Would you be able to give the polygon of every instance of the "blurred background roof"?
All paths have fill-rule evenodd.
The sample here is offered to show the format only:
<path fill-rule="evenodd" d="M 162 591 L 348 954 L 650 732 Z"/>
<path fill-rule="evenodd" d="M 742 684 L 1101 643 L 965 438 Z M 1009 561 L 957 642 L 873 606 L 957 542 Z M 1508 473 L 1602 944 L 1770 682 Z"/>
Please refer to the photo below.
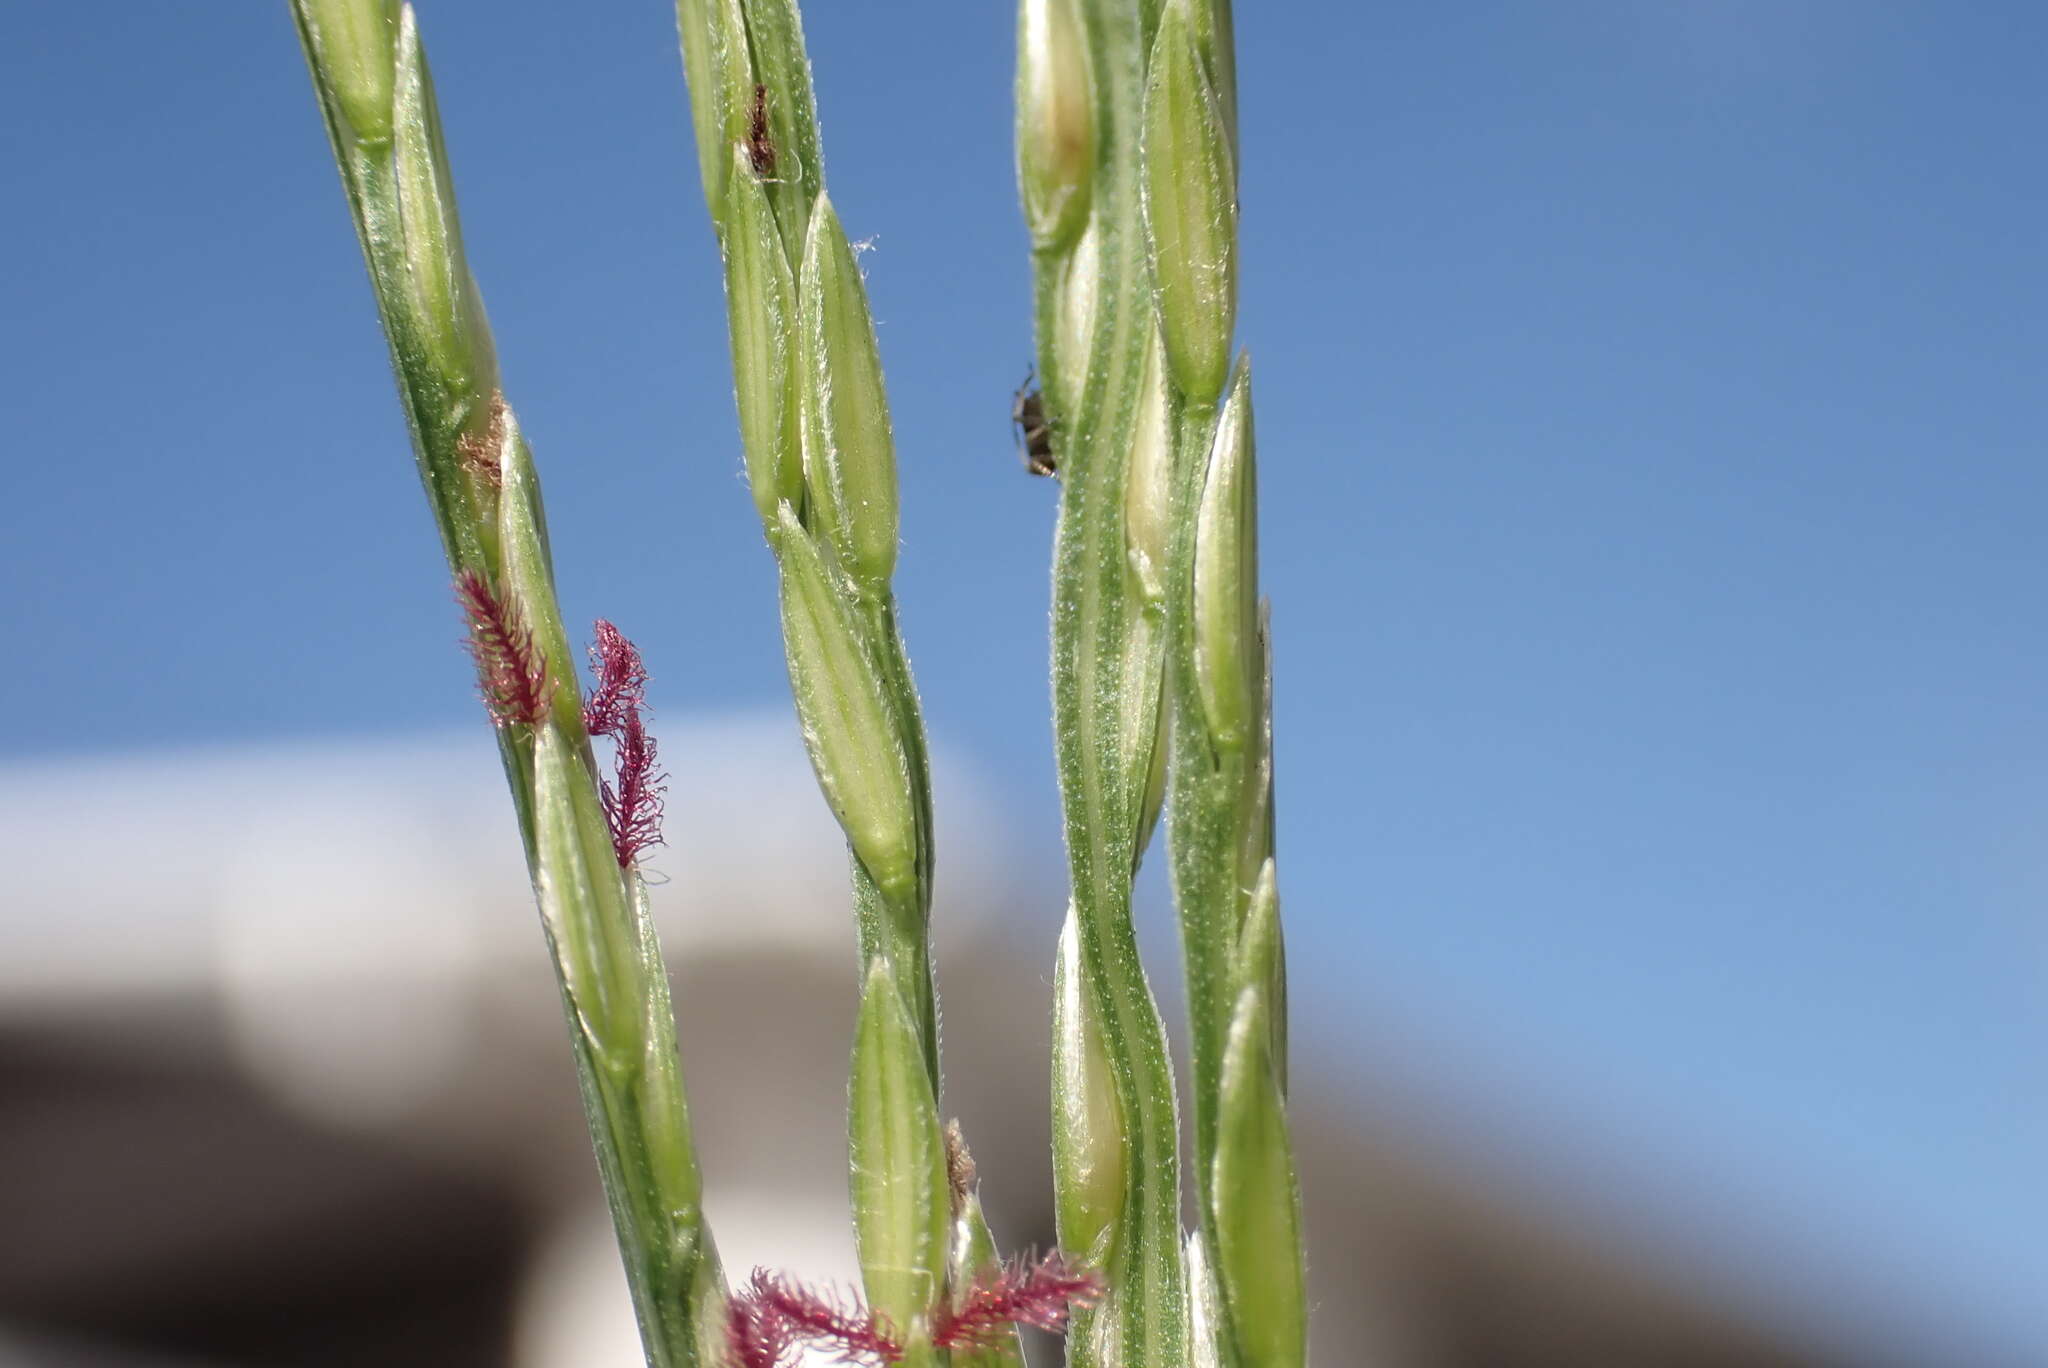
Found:
<path fill-rule="evenodd" d="M 1266 583 L 1276 603 L 1282 852 L 1300 1038 L 1327 1050 L 1306 1093 L 1447 1152 L 1650 1243 L 1712 1285 L 1805 1322 L 1939 1325 L 2021 1363 L 2048 1358 L 2048 1187 L 2037 1175 L 2048 1141 L 2048 734 L 2039 515 L 2048 498 L 2037 402 L 2048 327 L 2048 190 L 2036 169 L 2048 13 L 2025 3 L 1579 3 L 1549 7 L 1305 5 L 1240 19 L 1246 341 L 1258 352 Z M 393 735 L 481 730 L 359 264 L 283 4 L 12 8 L 0 21 L 0 140 L 9 155 L 6 498 L 0 501 L 0 626 L 17 651 L 0 681 L 15 849 L 55 858 L 57 898 L 17 891 L 1 924 L 10 1011 L 57 1010 L 68 944 L 136 990 L 170 970 L 342 953 L 277 931 L 270 905 L 464 966 L 469 933 L 391 915 L 383 893 L 425 887 L 487 907 L 518 881 L 500 811 L 434 799 L 490 780 L 470 741 L 414 770 L 419 822 L 377 808 Z M 424 9 L 475 267 L 491 303 L 510 394 L 541 460 L 570 618 L 614 617 L 656 671 L 672 769 L 722 774 L 712 718 L 784 706 L 769 567 L 739 481 L 719 287 L 664 5 L 592 10 L 445 2 Z M 1007 146 L 1011 17 L 1001 8 L 906 0 L 890 7 L 814 5 L 808 17 L 836 203 L 866 254 L 902 449 L 905 623 L 936 736 L 984 782 L 981 816 L 941 807 L 946 862 L 985 848 L 1040 893 L 1004 929 L 1048 963 L 1059 892 L 1043 654 L 1051 489 L 1020 474 L 1004 420 L 1028 353 L 1026 264 Z M 356 838 L 399 862 L 365 884 L 340 878 Z M 250 855 L 233 833 L 257 815 L 303 834 Z M 172 797 L 210 764 L 223 808 Z"/>
<path fill-rule="evenodd" d="M 313 1368 L 627 1368 L 641 1359 L 560 1036 L 561 1023 L 485 738 L 472 728 L 462 740 L 423 738 L 187 753 L 154 761 L 25 767 L 0 776 L 0 861 L 13 875 L 0 980 L 0 1361 L 12 1368 Z M 2030 1361 L 1947 1297 L 1888 1289 L 1869 1265 L 1806 1237 L 1796 1213 L 1650 1152 L 1595 1117 L 1564 1128 L 1526 1099 L 1470 1078 L 1418 1087 L 1423 1072 L 1456 1064 L 1410 1024 L 1374 1012 L 1296 1032 L 1295 1121 L 1306 1189 L 1318 1365 L 1387 1368 L 1536 1368 L 1625 1363 L 1687 1368 L 1870 1368 Z M 665 729 L 698 763 L 671 796 L 672 846 L 655 855 L 655 906 L 674 972 L 684 1060 L 719 1252 L 735 1276 L 758 1264 L 848 1283 L 857 1275 L 844 1209 L 843 1074 L 855 999 L 851 937 L 838 904 L 844 857 L 789 728 L 743 717 Z M 1006 804 L 979 774 L 941 753 L 935 788 L 958 829 L 936 909 L 946 992 L 947 1110 L 962 1117 L 996 1227 L 1013 1247 L 1050 1243 L 1045 958 L 1060 893 L 1003 834 Z M 121 860 L 84 858 L 67 834 L 97 821 Z"/>

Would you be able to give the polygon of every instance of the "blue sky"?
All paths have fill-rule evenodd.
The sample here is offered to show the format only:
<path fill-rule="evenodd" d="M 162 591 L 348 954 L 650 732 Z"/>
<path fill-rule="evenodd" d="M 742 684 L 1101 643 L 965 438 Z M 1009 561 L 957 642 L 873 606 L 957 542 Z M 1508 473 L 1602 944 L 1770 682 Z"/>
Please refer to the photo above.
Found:
<path fill-rule="evenodd" d="M 2047 1354 L 2048 1104 L 2048 637 L 2041 608 L 2048 208 L 2037 144 L 2048 119 L 2048 13 L 2035 5 L 1828 0 L 1359 6 L 1304 1 L 1273 19 L 1242 6 L 1243 338 L 1257 354 L 1266 583 L 1275 602 L 1283 873 L 1304 1031 L 1343 1042 L 1384 1021 L 1417 1085 L 1499 1097 L 1563 1163 L 1625 1163 L 1638 1204 L 1713 1215 L 1722 1254 L 1796 1245 Z M 437 548 L 415 483 L 361 267 L 282 3 L 21 7 L 0 24 L 0 135 L 9 173 L 5 476 L 0 760 L 477 725 Z M 569 616 L 615 618 L 645 647 L 667 711 L 785 707 L 769 565 L 739 477 L 718 283 L 665 5 L 548 6 L 445 0 L 424 11 L 470 239 L 515 405 L 542 461 Z M 909 0 L 887 6 L 812 4 L 809 21 L 833 196 L 868 269 L 901 444 L 904 615 L 933 727 L 1008 792 L 1027 840 L 1053 831 L 1043 655 L 1052 488 L 1020 474 L 1005 419 L 1029 354 L 1026 263 L 1009 153 L 1010 14 L 1004 6 Z"/>

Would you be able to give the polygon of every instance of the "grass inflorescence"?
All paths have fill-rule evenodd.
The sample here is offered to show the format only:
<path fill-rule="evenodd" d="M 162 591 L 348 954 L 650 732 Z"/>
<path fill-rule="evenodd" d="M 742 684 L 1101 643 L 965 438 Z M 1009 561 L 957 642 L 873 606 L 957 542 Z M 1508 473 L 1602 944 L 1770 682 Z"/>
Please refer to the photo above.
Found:
<path fill-rule="evenodd" d="M 1237 284 L 1237 93 L 1229 0 L 1020 0 L 1016 162 L 1034 275 L 1035 374 L 1014 405 L 1029 467 L 1062 485 L 1054 549 L 1052 697 L 1071 891 L 1053 970 L 1054 1199 L 1064 1253 L 1004 1259 L 981 1209 L 978 1173 L 956 1122 L 942 1126 L 939 1014 L 930 940 L 936 837 L 927 743 L 894 595 L 900 516 L 894 435 L 877 338 L 855 249 L 827 193 L 809 61 L 795 0 L 676 0 L 701 182 L 719 247 L 746 487 L 771 557 L 795 716 L 825 802 L 844 833 L 860 980 L 850 1064 L 847 1155 L 862 1290 L 841 1295 L 765 1269 L 729 1294 L 699 1203 L 701 1184 L 641 863 L 662 838 L 664 784 L 640 651 L 607 619 L 596 622 L 584 693 L 560 615 L 533 457 L 499 382 L 496 350 L 464 249 L 453 180 L 415 13 L 395 0 L 291 0 L 373 287 L 423 484 L 450 566 L 483 701 L 499 745 L 565 1010 L 592 1136 L 650 1368 L 790 1368 L 805 1353 L 921 1368 L 1023 1368 L 1020 1325 L 1067 1333 L 1076 1368 L 1303 1368 L 1306 1352 L 1300 1213 L 1286 1112 L 1285 980 L 1274 849 L 1270 621 L 1257 581 L 1256 467 L 1249 362 L 1233 354 Z M 1183 1231 L 1180 1115 L 1164 1027 L 1137 949 L 1131 886 L 1164 812 L 1190 1014 L 1193 1232 Z"/>

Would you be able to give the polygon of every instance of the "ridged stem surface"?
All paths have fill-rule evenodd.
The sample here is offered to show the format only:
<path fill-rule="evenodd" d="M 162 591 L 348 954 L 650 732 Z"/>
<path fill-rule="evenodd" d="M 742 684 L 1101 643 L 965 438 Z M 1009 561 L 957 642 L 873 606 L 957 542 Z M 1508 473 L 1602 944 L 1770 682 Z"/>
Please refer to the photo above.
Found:
<path fill-rule="evenodd" d="M 1141 962 L 1131 912 L 1132 882 L 1149 832 L 1164 648 L 1163 609 L 1144 593 L 1133 572 L 1126 497 L 1154 324 L 1140 206 L 1138 143 L 1149 16 L 1132 0 L 1085 0 L 1069 8 L 1027 0 L 1021 18 L 1019 154 L 1027 204 L 1075 204 L 1065 185 L 1040 193 L 1030 179 L 1041 168 L 1062 166 L 1060 147 L 1035 151 L 1033 118 L 1054 121 L 1047 142 L 1075 123 L 1088 127 L 1086 211 L 1034 223 L 1034 300 L 1038 365 L 1062 483 L 1053 569 L 1052 668 L 1056 764 L 1063 804 L 1073 908 L 1062 976 L 1071 974 L 1057 1036 L 1055 1169 L 1065 1249 L 1102 1266 L 1109 1290 L 1098 1306 L 1073 1318 L 1068 1357 L 1077 1368 L 1175 1368 L 1186 1361 L 1186 1309 L 1179 1213 L 1177 1113 L 1163 1024 Z M 1055 83 L 1085 80 L 1078 95 Z M 1108 1124 L 1078 1124 L 1092 1112 Z"/>

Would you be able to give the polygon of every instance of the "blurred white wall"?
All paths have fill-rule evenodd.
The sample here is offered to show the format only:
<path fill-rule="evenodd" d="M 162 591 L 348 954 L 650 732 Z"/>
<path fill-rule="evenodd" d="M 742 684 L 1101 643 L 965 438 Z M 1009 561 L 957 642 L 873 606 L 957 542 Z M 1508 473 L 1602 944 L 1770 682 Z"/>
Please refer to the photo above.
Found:
<path fill-rule="evenodd" d="M 559 1011 L 498 765 L 487 734 L 67 761 L 0 771 L 0 860 L 11 889 L 0 909 L 0 1026 L 162 1018 L 137 1048 L 178 1051 L 177 1021 L 212 1020 L 250 1081 L 322 1127 L 370 1132 L 383 1142 L 509 1169 L 550 1214 L 529 1274 L 519 1337 L 524 1368 L 591 1368 L 640 1362 L 616 1254 L 580 1124 Z M 660 735 L 672 774 L 663 846 L 649 860 L 652 896 L 676 990 L 687 1076 L 709 1186 L 707 1205 L 726 1265 L 740 1275 L 757 1263 L 844 1283 L 856 1273 L 847 1225 L 841 1112 L 855 964 L 845 853 L 791 725 L 782 717 L 665 724 Z M 1051 880 L 1004 864 L 1002 851 L 980 839 L 997 826 L 980 786 L 941 751 L 935 761 L 946 824 L 937 909 L 939 956 L 962 955 L 995 919 L 1024 909 Z M 1019 978 L 1026 1011 L 1047 992 L 1035 971 Z M 1048 965 L 1057 908 L 1042 908 Z"/>
<path fill-rule="evenodd" d="M 341 1137 L 512 1193 L 524 1227 L 512 1350 L 519 1368 L 633 1368 L 641 1359 L 579 1109 L 559 1011 L 493 746 L 480 727 L 460 737 L 362 740 L 53 762 L 0 771 L 0 1043 L 54 1033 L 101 1039 L 115 1059 L 212 1060 L 315 1136 Z M 1476 1075 L 1445 1067 L 1421 1035 L 1357 1011 L 1343 1040 L 1297 1032 L 1295 1120 L 1307 1194 L 1317 1364 L 1409 1368 L 1630 1363 L 1808 1367 L 2022 1362 L 1975 1352 L 1931 1356 L 1842 1307 L 1768 1308 L 1684 1244 L 1607 1200 L 1597 1164 L 1561 1177 L 1530 1156 L 1557 1153 Z M 844 1080 L 856 980 L 844 850 L 786 717 L 662 722 L 671 771 L 666 845 L 652 856 L 653 900 L 675 987 L 683 1060 L 716 1240 L 731 1276 L 761 1264 L 848 1285 L 856 1276 L 845 1205 Z M 1050 962 L 1063 900 L 1057 848 L 1032 849 L 996 795 L 941 747 L 935 777 L 942 823 L 935 935 L 945 1009 L 947 1110 L 963 1118 L 1000 1240 L 1049 1241 L 1046 1088 Z M 100 1186 L 67 1171 L 72 1140 L 56 1133 L 0 1177 L 0 1224 L 40 1187 L 76 1191 L 43 1219 L 75 1238 L 48 1257 L 88 1283 L 124 1243 L 150 1243 L 169 1259 L 208 1230 L 152 1224 L 153 1199 L 89 1211 Z M 0 1347 L 5 1364 L 189 1364 L 184 1360 L 40 1355 L 25 1341 Z M 1411 1072 L 1435 1074 L 1450 1108 L 1421 1104 L 1381 1067 L 1389 1051 Z M 154 1143 L 145 1125 L 114 1116 L 100 1164 Z M 201 1203 L 225 1242 L 252 1227 Z M 325 1220 L 318 1200 L 291 1207 L 293 1221 Z M 1759 1245 L 1758 1266 L 1791 1266 L 1780 1249 Z M 291 1155 L 265 1197 L 292 1190 Z M 1574 1136 L 1581 1154 L 1598 1155 L 1600 1136 Z"/>

